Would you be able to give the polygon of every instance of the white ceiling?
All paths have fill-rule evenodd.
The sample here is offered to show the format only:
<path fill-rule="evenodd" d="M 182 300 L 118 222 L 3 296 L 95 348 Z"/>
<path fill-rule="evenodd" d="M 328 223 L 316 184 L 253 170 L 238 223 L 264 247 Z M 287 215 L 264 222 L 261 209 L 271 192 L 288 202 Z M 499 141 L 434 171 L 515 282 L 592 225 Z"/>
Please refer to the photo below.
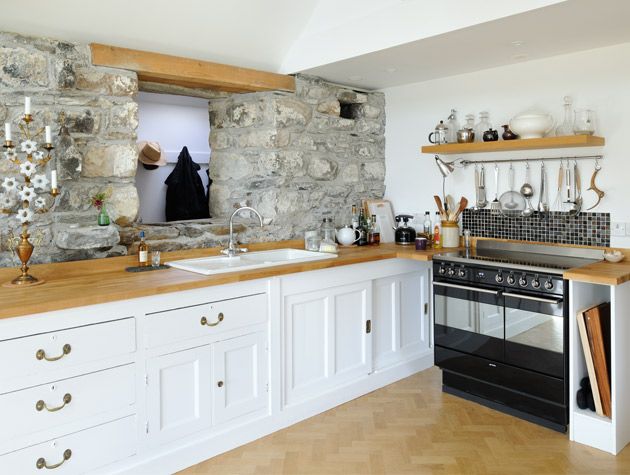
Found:
<path fill-rule="evenodd" d="M 32 0 L 27 1 L 1 0 L 0 30 L 86 43 L 96 42 L 284 73 L 306 72 L 340 83 L 367 89 L 377 89 L 432 79 L 524 61 L 630 41 L 630 1 L 624 0 L 396 0 L 310 0 Z M 523 46 L 513 46 L 512 41 L 524 41 Z"/>
<path fill-rule="evenodd" d="M 366 89 L 378 89 L 481 70 L 489 68 L 621 43 L 630 42 L 630 0 L 570 0 L 542 8 L 488 22 L 332 63 L 307 69 L 303 71 L 336 82 Z"/>
<path fill-rule="evenodd" d="M 318 0 L 26 0 L 0 0 L 0 30 L 85 43 L 98 42 L 118 46 L 151 51 L 271 71 L 277 71 L 292 44 L 304 29 Z"/>

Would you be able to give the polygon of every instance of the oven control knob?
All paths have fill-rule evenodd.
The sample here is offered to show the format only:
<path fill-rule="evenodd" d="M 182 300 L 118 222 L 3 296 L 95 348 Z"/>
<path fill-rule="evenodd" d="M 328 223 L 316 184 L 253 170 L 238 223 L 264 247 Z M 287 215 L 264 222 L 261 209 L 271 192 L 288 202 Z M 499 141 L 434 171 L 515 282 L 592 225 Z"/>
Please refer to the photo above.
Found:
<path fill-rule="evenodd" d="M 460 278 L 464 278 L 466 275 L 466 270 L 462 268 L 458 271 L 458 275 Z"/>
<path fill-rule="evenodd" d="M 499 271 L 495 276 L 495 281 L 498 283 L 502 283 L 504 279 L 501 272 Z"/>
<path fill-rule="evenodd" d="M 444 275 L 446 272 L 446 268 L 442 265 L 441 265 L 438 271 L 439 274 Z"/>
<path fill-rule="evenodd" d="M 539 280 L 538 278 L 534 278 L 531 284 L 534 289 L 538 289 L 540 286 L 541 285 Z"/>
<path fill-rule="evenodd" d="M 545 283 L 544 285 L 545 289 L 550 290 L 552 290 L 554 286 L 553 282 L 551 278 L 548 278 Z"/>
<path fill-rule="evenodd" d="M 522 287 L 526 287 L 528 283 L 525 275 L 522 275 L 519 279 L 519 285 Z"/>
<path fill-rule="evenodd" d="M 510 285 L 514 285 L 515 283 L 515 276 L 513 274 L 509 274 L 507 278 L 507 283 Z"/>
<path fill-rule="evenodd" d="M 449 268 L 447 272 L 448 276 L 450 276 L 451 277 L 455 275 L 455 269 L 451 267 L 452 268 Z"/>

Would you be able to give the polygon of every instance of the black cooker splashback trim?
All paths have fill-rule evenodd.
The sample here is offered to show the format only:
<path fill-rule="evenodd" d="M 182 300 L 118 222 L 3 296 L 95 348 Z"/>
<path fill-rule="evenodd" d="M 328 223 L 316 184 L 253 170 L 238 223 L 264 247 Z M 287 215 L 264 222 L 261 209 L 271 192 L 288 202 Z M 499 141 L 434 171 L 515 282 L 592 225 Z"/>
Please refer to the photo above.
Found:
<path fill-rule="evenodd" d="M 565 212 L 550 212 L 543 218 L 539 212 L 528 218 L 515 218 L 507 217 L 488 209 L 477 210 L 467 209 L 463 211 L 462 228 L 470 230 L 472 236 L 499 239 L 508 239 L 535 242 L 541 242 L 608 247 L 610 243 L 610 213 L 581 213 L 577 216 L 570 216 Z"/>

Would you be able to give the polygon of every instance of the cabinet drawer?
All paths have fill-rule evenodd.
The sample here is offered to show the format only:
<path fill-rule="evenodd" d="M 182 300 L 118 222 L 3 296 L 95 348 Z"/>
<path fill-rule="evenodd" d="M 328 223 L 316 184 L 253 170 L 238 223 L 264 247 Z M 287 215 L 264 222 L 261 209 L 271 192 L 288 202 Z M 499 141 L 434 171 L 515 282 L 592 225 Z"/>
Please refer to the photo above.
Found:
<path fill-rule="evenodd" d="M 54 470 L 54 474 L 83 474 L 130 456 L 136 454 L 136 436 L 137 432 L 135 416 L 130 416 L 116 421 L 91 428 L 0 456 L 0 473 L 25 475 L 32 474 L 40 475 L 57 464 L 61 464 Z"/>
<path fill-rule="evenodd" d="M 0 341 L 0 361 L 12 363 L 0 365 L 0 380 L 41 374 L 44 378 L 50 372 L 105 358 L 128 353 L 132 353 L 135 349 L 135 323 L 133 317 L 119 320 L 73 328 L 8 340 Z"/>
<path fill-rule="evenodd" d="M 147 315 L 145 347 L 150 348 L 166 344 L 215 334 L 254 324 L 264 323 L 267 319 L 267 297 L 265 293 L 232 299 L 218 301 L 151 314 Z"/>
<path fill-rule="evenodd" d="M 0 396 L 0 442 L 79 421 L 104 413 L 131 406 L 135 401 L 135 365 L 130 364 L 114 368 L 5 394 Z"/>

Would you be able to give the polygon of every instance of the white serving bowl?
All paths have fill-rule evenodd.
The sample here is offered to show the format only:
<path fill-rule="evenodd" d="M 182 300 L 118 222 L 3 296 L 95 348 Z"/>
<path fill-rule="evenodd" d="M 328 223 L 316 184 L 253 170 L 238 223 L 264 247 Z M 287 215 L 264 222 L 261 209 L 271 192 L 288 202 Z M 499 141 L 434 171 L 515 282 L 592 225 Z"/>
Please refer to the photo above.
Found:
<path fill-rule="evenodd" d="M 552 128 L 554 124 L 553 118 L 549 113 L 534 111 L 528 111 L 516 116 L 509 121 L 509 127 L 514 133 L 518 134 L 520 139 L 539 138 L 544 137 Z"/>
<path fill-rule="evenodd" d="M 620 251 L 616 250 L 612 250 L 610 251 L 604 251 L 603 256 L 605 260 L 609 262 L 616 263 L 620 262 L 625 258 L 624 254 Z"/>

